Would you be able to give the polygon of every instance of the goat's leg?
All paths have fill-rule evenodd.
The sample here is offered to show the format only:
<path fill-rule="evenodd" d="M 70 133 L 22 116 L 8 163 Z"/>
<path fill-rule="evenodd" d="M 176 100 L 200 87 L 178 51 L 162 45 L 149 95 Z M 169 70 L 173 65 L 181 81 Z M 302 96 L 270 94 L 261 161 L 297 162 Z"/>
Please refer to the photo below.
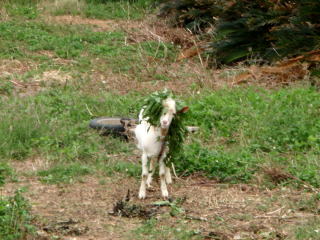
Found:
<path fill-rule="evenodd" d="M 149 168 L 149 172 L 146 184 L 147 184 L 147 187 L 150 188 L 151 186 L 152 181 L 153 179 L 152 180 L 155 170 L 155 158 L 151 158 Z"/>
<path fill-rule="evenodd" d="M 140 188 L 139 193 L 139 197 L 140 199 L 144 199 L 146 196 L 146 185 L 148 174 L 148 166 L 147 168 L 148 158 L 147 156 L 144 152 L 142 155 L 142 176 Z"/>
<path fill-rule="evenodd" d="M 164 162 L 164 158 L 162 156 L 159 161 L 159 171 L 160 181 L 162 197 L 166 199 L 167 199 L 169 195 L 168 192 L 166 182 L 166 167 Z"/>
<path fill-rule="evenodd" d="M 167 184 L 171 184 L 172 182 L 172 178 L 171 174 L 170 169 L 169 167 L 165 167 L 165 176 L 166 182 Z"/>

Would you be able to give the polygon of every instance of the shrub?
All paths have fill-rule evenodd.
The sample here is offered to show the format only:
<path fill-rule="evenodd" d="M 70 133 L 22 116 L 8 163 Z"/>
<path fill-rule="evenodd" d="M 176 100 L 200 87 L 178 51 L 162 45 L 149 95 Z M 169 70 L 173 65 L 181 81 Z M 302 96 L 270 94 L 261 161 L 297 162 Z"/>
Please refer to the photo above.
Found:
<path fill-rule="evenodd" d="M 278 1 L 260 0 L 256 1 L 244 0 L 233 1 L 203 0 L 190 1 L 188 0 L 176 0 L 167 2 L 162 6 L 161 13 L 174 15 L 173 20 L 178 25 L 182 25 L 196 32 L 200 32 L 210 25 L 215 25 L 210 46 L 207 52 L 211 57 L 212 61 L 216 61 L 218 65 L 223 64 L 228 64 L 249 58 L 259 59 L 270 62 L 285 57 L 289 57 L 305 53 L 320 47 L 320 2 L 316 0 L 308 0 L 304 1 L 300 0 L 289 1 L 285 0 Z"/>

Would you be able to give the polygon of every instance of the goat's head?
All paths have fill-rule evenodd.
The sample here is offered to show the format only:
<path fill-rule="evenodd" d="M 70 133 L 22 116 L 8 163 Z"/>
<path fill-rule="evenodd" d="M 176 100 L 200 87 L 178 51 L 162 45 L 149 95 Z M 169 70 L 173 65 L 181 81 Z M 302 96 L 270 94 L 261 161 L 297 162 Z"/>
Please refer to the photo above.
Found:
<path fill-rule="evenodd" d="M 164 107 L 162 116 L 160 118 L 160 125 L 162 129 L 168 129 L 175 115 L 187 112 L 189 109 L 190 108 L 186 106 L 181 109 L 177 111 L 176 108 L 176 101 L 169 97 L 163 101 L 163 107 Z"/>
<path fill-rule="evenodd" d="M 176 113 L 176 103 L 172 98 L 168 98 L 164 100 L 162 104 L 163 104 L 163 113 L 161 117 L 160 118 L 160 122 L 161 128 L 166 129 L 168 129 L 171 123 L 173 118 Z"/>

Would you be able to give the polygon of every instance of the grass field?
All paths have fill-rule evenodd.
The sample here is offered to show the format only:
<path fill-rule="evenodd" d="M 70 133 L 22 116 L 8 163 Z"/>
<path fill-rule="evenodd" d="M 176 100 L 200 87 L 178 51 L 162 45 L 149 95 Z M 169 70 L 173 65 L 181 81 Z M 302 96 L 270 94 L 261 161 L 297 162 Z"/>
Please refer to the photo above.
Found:
<path fill-rule="evenodd" d="M 214 70 L 205 68 L 202 59 L 198 58 L 176 61 L 181 48 L 156 33 L 153 1 L 142 0 L 130 1 L 67 0 L 55 1 L 28 1 L 8 0 L 0 3 L 0 187 L 0 239 L 40 239 L 71 239 L 128 239 L 132 235 L 144 239 L 320 239 L 319 219 L 320 203 L 320 105 L 319 90 L 304 80 L 282 87 L 267 88 L 257 84 L 230 87 L 230 77 L 239 72 L 239 67 Z M 186 124 L 201 127 L 199 132 L 188 136 L 182 155 L 175 160 L 175 169 L 179 177 L 171 188 L 173 197 L 177 199 L 186 197 L 186 201 L 175 201 L 161 208 L 155 217 L 149 219 L 110 217 L 108 213 L 116 201 L 124 197 L 128 189 L 132 190 L 132 202 L 146 206 L 160 199 L 158 186 L 145 202 L 137 200 L 140 173 L 139 156 L 134 144 L 114 137 L 103 137 L 87 126 L 90 119 L 102 116 L 114 116 L 137 117 L 143 99 L 150 93 L 165 88 L 172 89 L 190 108 Z"/>

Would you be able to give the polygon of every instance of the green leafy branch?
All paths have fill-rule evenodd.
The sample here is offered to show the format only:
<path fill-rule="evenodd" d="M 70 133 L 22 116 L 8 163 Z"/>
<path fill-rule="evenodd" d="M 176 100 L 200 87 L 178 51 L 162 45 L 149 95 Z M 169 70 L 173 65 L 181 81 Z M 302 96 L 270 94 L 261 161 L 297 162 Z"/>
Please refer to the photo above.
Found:
<path fill-rule="evenodd" d="M 175 157 L 181 153 L 182 147 L 183 142 L 184 142 L 187 131 L 186 127 L 184 123 L 185 118 L 186 114 L 185 112 L 179 112 L 184 106 L 182 101 L 176 101 L 177 113 L 173 119 L 170 126 L 166 138 L 165 136 L 165 141 L 167 142 L 169 147 L 169 151 L 165 160 L 167 164 L 175 159 Z M 159 127 L 160 125 L 160 118 L 164 111 L 163 101 L 169 97 L 173 97 L 172 93 L 166 89 L 160 92 L 155 92 L 146 99 L 144 104 L 145 108 L 143 114 L 143 118 L 146 118 L 150 124 Z"/>

